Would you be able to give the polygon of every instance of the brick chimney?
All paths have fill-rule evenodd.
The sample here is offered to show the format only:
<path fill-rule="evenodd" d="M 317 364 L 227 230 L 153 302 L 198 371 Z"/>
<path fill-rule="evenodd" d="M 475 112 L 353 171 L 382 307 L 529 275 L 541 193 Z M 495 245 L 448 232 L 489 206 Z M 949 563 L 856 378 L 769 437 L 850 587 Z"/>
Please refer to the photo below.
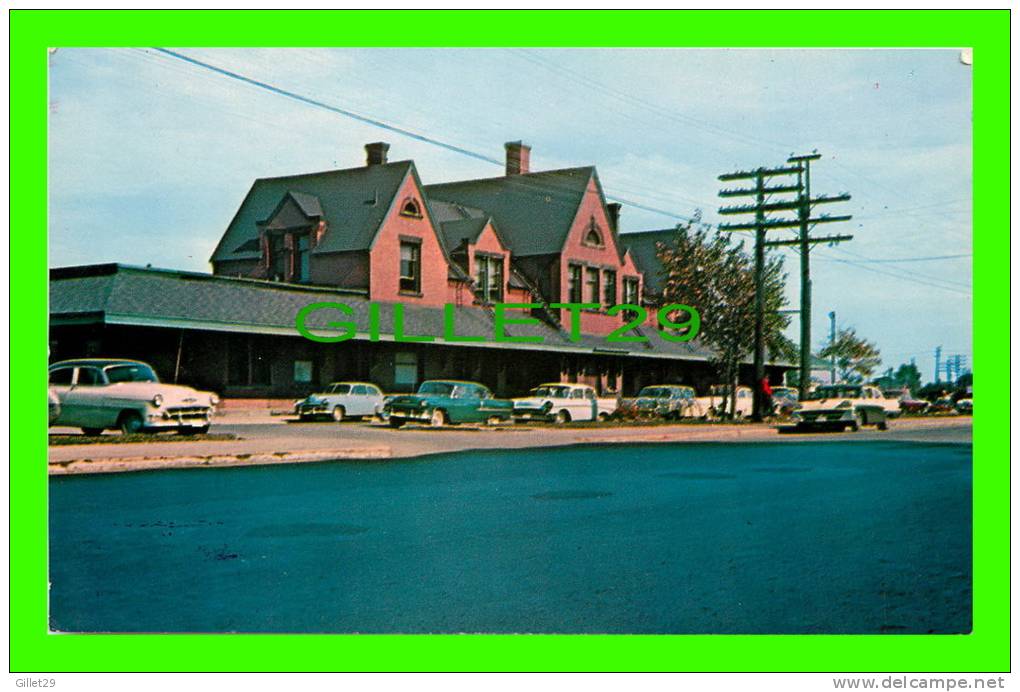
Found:
<path fill-rule="evenodd" d="M 615 232 L 618 232 L 619 224 L 619 218 L 622 205 L 621 203 L 611 202 L 607 204 L 608 218 L 611 229 Z"/>
<path fill-rule="evenodd" d="M 505 143 L 506 155 L 506 176 L 526 174 L 530 172 L 529 166 L 530 162 L 530 153 L 531 147 L 519 141 L 509 142 Z"/>
<path fill-rule="evenodd" d="M 387 153 L 390 146 L 387 142 L 377 142 L 365 144 L 366 156 L 366 165 L 379 165 L 387 163 Z"/>

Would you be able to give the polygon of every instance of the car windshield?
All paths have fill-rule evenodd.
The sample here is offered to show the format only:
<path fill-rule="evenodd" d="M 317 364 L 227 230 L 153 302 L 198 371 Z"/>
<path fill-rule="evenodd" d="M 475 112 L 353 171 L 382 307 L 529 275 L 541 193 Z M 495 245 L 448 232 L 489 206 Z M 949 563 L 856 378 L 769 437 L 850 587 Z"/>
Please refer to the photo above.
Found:
<path fill-rule="evenodd" d="M 861 388 L 854 386 L 827 386 L 823 387 L 819 387 L 810 397 L 816 400 L 834 398 L 861 398 Z"/>
<path fill-rule="evenodd" d="M 430 381 L 422 383 L 418 391 L 419 394 L 424 394 L 446 396 L 451 396 L 456 388 L 455 384 L 447 382 Z"/>
<path fill-rule="evenodd" d="M 541 386 L 531 390 L 531 395 L 538 397 L 565 398 L 569 397 L 570 392 L 570 388 L 565 386 Z"/>
<path fill-rule="evenodd" d="M 653 398 L 668 398 L 672 391 L 666 387 L 645 387 L 640 391 L 639 396 Z"/>
<path fill-rule="evenodd" d="M 159 382 L 158 378 L 154 371 L 147 365 L 139 363 L 126 363 L 117 365 L 107 366 L 104 370 L 109 383 L 140 382 Z"/>
<path fill-rule="evenodd" d="M 351 385 L 338 383 L 330 386 L 327 393 L 338 394 L 346 394 L 350 393 L 351 389 Z"/>

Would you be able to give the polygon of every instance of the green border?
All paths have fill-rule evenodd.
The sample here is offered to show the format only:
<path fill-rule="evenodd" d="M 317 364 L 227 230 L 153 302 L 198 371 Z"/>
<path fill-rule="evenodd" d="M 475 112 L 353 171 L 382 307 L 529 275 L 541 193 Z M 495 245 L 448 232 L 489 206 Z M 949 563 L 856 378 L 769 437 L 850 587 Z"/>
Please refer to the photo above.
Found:
<path fill-rule="evenodd" d="M 780 42 L 789 47 L 974 47 L 974 158 L 975 228 L 974 249 L 975 327 L 974 364 L 988 363 L 1001 381 L 1008 381 L 1009 345 L 1009 254 L 1000 248 L 1009 231 L 1009 11 L 871 11 L 513 12 L 457 11 L 400 13 L 399 24 L 414 32 L 381 31 L 399 20 L 392 12 L 196 11 L 19 11 L 10 12 L 11 166 L 11 261 L 11 364 L 11 392 L 44 392 L 47 348 L 47 254 L 40 234 L 23 231 L 41 227 L 46 211 L 47 46 L 321 46 L 325 45 L 534 46 L 774 46 Z M 1009 387 L 983 392 L 974 445 L 974 631 L 966 636 L 671 636 L 65 635 L 47 635 L 47 533 L 46 421 L 42 406 L 15 407 L 11 415 L 10 516 L 10 666 L 12 671 L 433 670 L 1005 671 L 1009 669 Z"/>

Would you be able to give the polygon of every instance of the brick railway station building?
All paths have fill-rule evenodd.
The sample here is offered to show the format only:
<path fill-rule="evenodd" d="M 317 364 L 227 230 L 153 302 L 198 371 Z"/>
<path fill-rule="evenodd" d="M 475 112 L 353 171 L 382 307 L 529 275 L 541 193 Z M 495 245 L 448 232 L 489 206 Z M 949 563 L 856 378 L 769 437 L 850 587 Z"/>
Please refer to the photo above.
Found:
<path fill-rule="evenodd" d="M 661 278 L 655 243 L 669 239 L 670 231 L 618 234 L 619 204 L 607 204 L 594 166 L 530 173 L 529 146 L 508 142 L 505 176 L 424 186 L 412 161 L 387 162 L 388 144 L 368 144 L 365 167 L 255 180 L 211 257 L 212 274 L 102 264 L 50 270 L 50 360 L 96 355 L 135 358 L 152 363 L 163 379 L 213 389 L 228 397 L 272 398 L 301 396 L 327 382 L 345 379 L 371 380 L 390 392 L 409 391 L 426 378 L 455 378 L 482 381 L 503 397 L 520 395 L 541 381 L 589 382 L 602 393 L 633 394 L 646 384 L 677 383 L 704 389 L 717 379 L 709 361 L 711 353 L 697 341 L 682 344 L 663 339 L 652 321 L 639 328 L 647 343 L 607 343 L 605 336 L 625 322 L 625 316 L 605 312 L 614 304 L 654 302 Z M 298 310 L 310 303 L 325 301 L 349 304 L 360 329 L 357 339 L 336 343 L 316 343 L 299 335 L 293 323 Z M 507 334 L 543 336 L 542 343 L 493 343 L 493 303 L 537 303 L 538 324 L 509 326 Z M 406 334 L 442 336 L 444 305 L 454 305 L 458 335 L 484 338 L 470 343 L 408 343 L 395 340 L 389 328 L 396 303 L 403 304 Z M 562 302 L 599 304 L 580 313 L 581 340 L 569 339 L 570 311 L 547 307 Z M 379 304 L 382 332 L 376 341 L 367 337 L 371 303 Z M 770 363 L 769 376 L 777 384 L 791 364 Z M 314 329 L 328 325 L 328 315 L 315 313 L 308 325 Z M 745 366 L 741 381 L 751 382 L 751 367 Z"/>

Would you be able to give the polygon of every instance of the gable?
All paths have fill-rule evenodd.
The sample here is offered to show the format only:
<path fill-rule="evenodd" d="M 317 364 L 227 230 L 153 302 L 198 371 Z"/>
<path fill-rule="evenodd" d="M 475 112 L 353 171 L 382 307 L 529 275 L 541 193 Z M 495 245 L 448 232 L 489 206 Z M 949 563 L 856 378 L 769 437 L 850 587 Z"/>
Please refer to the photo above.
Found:
<path fill-rule="evenodd" d="M 405 161 L 351 169 L 256 180 L 227 228 L 211 258 L 212 262 L 258 258 L 260 254 L 257 242 L 260 222 L 270 219 L 289 196 L 294 208 L 291 213 L 312 216 L 319 212 L 328 229 L 314 249 L 315 254 L 363 250 L 370 248 L 381 223 L 385 218 L 404 179 L 413 168 L 413 162 Z"/>
<path fill-rule="evenodd" d="M 491 216 L 505 243 L 516 257 L 559 253 L 566 241 L 594 171 L 590 166 L 552 171 L 431 185 L 424 187 L 429 199 L 481 209 Z"/>

